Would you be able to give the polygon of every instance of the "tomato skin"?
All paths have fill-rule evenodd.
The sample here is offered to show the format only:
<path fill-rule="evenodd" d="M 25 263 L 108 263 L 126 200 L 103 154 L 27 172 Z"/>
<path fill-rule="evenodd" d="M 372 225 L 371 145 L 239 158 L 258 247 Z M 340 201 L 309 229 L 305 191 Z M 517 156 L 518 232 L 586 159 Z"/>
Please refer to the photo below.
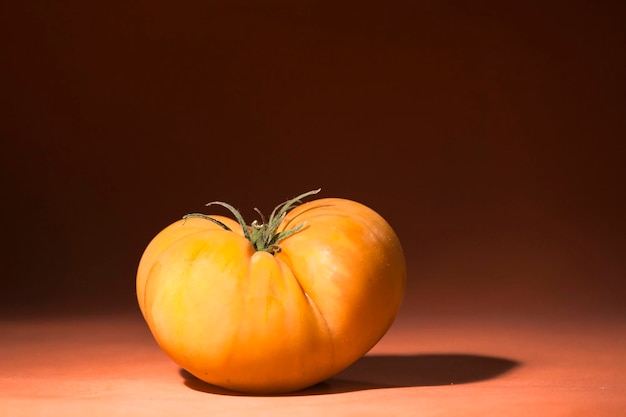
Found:
<path fill-rule="evenodd" d="M 302 389 L 335 375 L 365 354 L 384 334 L 392 324 L 402 301 L 406 278 L 405 262 L 399 239 L 385 220 L 372 210 L 356 202 L 340 199 L 320 199 L 300 205 L 288 213 L 278 230 L 305 223 L 304 228 L 280 242 L 281 250 L 275 254 L 256 250 L 238 229 L 238 223 L 224 217 L 214 216 L 234 230 L 229 232 L 205 219 L 188 219 L 186 223 L 177 222 L 162 231 L 148 246 L 141 260 L 137 277 L 137 292 L 140 308 L 158 344 L 180 366 L 206 382 L 232 390 L 251 393 L 279 393 Z"/>
<path fill-rule="evenodd" d="M 179 239 L 196 232 L 206 230 L 220 230 L 221 228 L 215 223 L 201 219 L 195 218 L 184 220 L 179 220 L 168 226 L 155 236 L 144 251 L 138 266 L 136 282 L 136 288 L 140 310 L 145 318 L 145 287 L 149 273 L 159 255 L 173 243 Z M 238 229 L 238 224 L 232 220 L 228 218 L 220 216 L 213 216 L 213 217 L 229 226 L 235 233 Z"/>

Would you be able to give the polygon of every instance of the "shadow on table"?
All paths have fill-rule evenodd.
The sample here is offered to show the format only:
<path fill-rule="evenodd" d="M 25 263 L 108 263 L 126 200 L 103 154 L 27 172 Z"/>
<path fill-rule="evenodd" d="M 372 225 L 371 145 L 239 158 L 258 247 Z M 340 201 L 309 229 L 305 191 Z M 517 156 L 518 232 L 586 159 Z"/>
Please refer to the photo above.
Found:
<path fill-rule="evenodd" d="M 466 354 L 425 354 L 421 355 L 373 355 L 365 356 L 347 369 L 330 379 L 314 386 L 286 395 L 295 396 L 330 394 L 372 389 L 450 385 L 463 384 L 482 381 L 495 378 L 520 365 L 518 362 L 504 358 Z M 186 386 L 192 389 L 204 392 L 227 395 L 243 395 L 208 384 L 198 379 L 183 369 L 180 372 Z"/>

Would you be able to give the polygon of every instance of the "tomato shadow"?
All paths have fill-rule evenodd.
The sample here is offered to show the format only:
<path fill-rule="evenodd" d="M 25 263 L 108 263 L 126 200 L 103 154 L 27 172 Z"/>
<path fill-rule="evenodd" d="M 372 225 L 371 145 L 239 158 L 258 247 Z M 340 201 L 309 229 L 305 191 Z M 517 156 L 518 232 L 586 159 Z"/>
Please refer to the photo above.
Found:
<path fill-rule="evenodd" d="M 497 378 L 519 366 L 519 362 L 505 358 L 467 354 L 424 354 L 420 355 L 369 355 L 362 358 L 347 369 L 335 376 L 323 382 L 303 390 L 281 396 L 299 396 L 333 394 L 375 389 L 436 386 L 465 384 Z M 198 391 L 216 394 L 239 396 L 244 395 L 205 383 L 181 368 L 180 372 L 186 386 Z"/>

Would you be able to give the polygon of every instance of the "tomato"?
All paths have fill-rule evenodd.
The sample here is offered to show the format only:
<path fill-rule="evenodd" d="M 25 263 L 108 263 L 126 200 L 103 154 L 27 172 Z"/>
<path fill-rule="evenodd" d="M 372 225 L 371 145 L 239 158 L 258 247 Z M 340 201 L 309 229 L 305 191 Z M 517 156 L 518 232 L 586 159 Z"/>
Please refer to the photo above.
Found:
<path fill-rule="evenodd" d="M 157 343 L 175 363 L 200 379 L 217 386 L 246 393 L 282 393 L 305 388 L 333 376 L 355 362 L 377 343 L 394 321 L 403 298 L 406 278 L 405 260 L 399 239 L 387 222 L 373 210 L 357 202 L 336 198 L 324 198 L 297 205 L 303 197 L 315 194 L 316 190 L 277 206 L 268 221 L 247 225 L 232 206 L 217 202 L 233 211 L 237 221 L 221 216 L 189 215 L 164 229 L 150 242 L 141 259 L 137 274 L 137 296 L 140 309 Z"/>

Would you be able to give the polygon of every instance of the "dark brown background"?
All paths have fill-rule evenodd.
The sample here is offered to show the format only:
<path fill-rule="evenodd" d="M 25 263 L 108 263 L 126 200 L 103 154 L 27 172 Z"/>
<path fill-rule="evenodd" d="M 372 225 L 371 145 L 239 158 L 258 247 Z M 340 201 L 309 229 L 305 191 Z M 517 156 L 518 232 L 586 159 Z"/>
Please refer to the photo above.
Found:
<path fill-rule="evenodd" d="M 0 311 L 5 315 L 47 312 L 107 312 L 134 309 L 134 273 L 143 248 L 161 228 L 189 212 L 202 211 L 204 203 L 217 199 L 231 202 L 251 218 L 254 205 L 269 212 L 277 202 L 320 186 L 323 196 L 347 197 L 366 203 L 386 217 L 401 237 L 408 260 L 410 280 L 404 314 L 416 313 L 424 304 L 434 311 L 453 313 L 460 298 L 477 310 L 519 309 L 522 314 L 620 312 L 626 291 L 625 150 L 626 9 L 621 1 L 501 2 L 497 1 L 327 2 L 264 1 L 162 2 L 5 2 L 0 8 L 0 95 L 2 259 Z"/>

